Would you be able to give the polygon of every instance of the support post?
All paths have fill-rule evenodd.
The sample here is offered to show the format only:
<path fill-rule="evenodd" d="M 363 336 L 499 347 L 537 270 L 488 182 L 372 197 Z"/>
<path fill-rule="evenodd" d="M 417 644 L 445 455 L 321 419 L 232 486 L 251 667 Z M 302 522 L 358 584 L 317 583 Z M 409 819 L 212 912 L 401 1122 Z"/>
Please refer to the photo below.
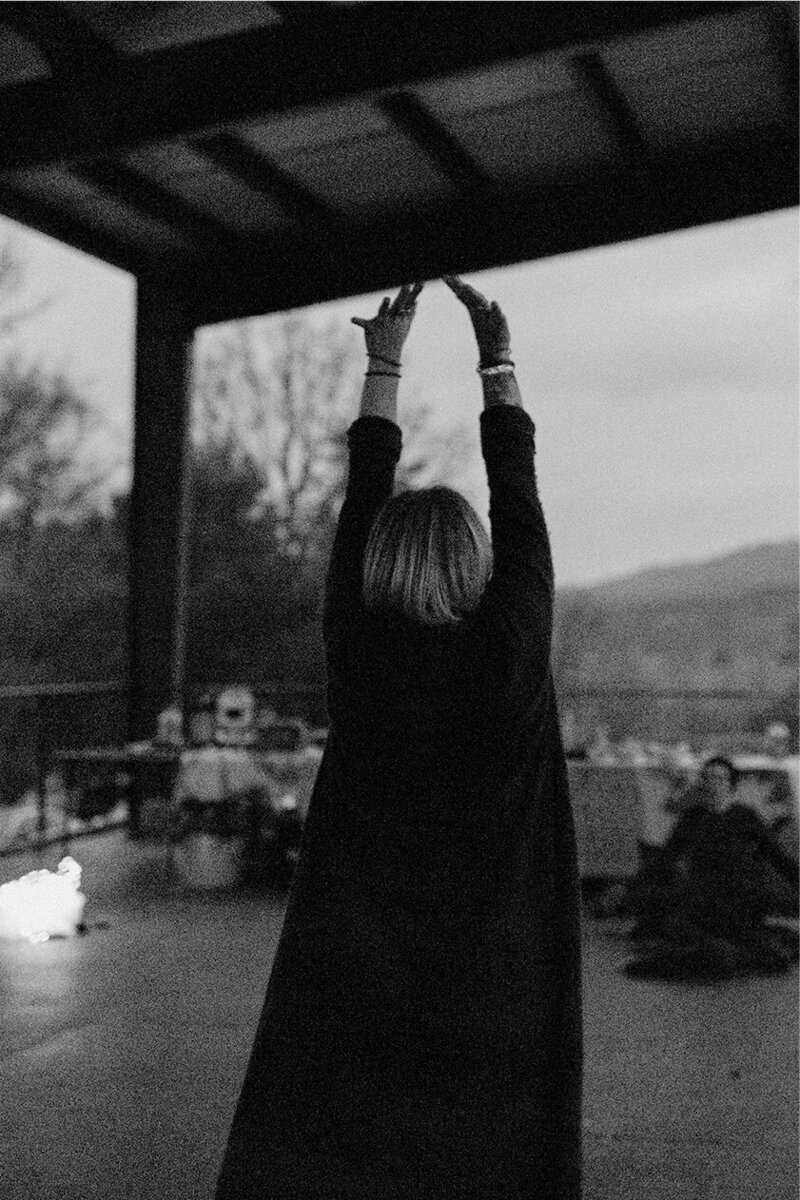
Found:
<path fill-rule="evenodd" d="M 50 746 L 49 698 L 45 694 L 37 692 L 34 698 L 36 738 L 36 778 L 37 800 L 37 834 L 40 842 L 43 842 L 47 834 L 47 805 L 46 784 Z"/>
<path fill-rule="evenodd" d="M 129 678 L 128 735 L 131 740 L 149 739 L 154 733 L 158 713 L 170 704 L 182 705 L 183 689 L 188 522 L 189 359 L 193 329 L 190 312 L 177 293 L 155 281 L 139 279 L 137 299 L 136 364 L 133 473 L 129 519 Z"/>

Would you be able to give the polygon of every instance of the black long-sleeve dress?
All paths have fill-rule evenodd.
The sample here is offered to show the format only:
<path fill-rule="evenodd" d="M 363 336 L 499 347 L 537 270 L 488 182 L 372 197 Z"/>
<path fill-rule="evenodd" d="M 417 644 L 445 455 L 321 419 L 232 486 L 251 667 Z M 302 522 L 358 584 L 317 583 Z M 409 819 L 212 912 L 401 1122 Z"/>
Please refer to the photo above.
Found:
<path fill-rule="evenodd" d="M 497 405 L 481 414 L 481 435 L 489 488 L 494 570 L 478 611 L 456 625 L 431 628 L 366 613 L 361 594 L 363 552 L 373 518 L 392 490 L 401 437 L 397 425 L 378 417 L 359 418 L 350 429 L 350 472 L 328 576 L 324 624 L 328 662 L 330 734 L 307 818 L 301 856 L 218 1186 L 217 1200 L 576 1200 L 580 1195 L 581 1014 L 578 887 L 573 827 L 549 660 L 553 587 L 549 543 L 535 484 L 533 423 L 521 408 Z"/>

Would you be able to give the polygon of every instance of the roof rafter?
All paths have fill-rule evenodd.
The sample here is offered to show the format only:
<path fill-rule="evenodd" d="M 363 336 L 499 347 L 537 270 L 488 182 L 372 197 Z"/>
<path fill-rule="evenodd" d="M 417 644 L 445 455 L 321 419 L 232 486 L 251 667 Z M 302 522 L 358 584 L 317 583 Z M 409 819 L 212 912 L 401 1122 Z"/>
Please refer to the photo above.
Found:
<path fill-rule="evenodd" d="M 295 2 L 295 0 L 270 0 L 270 7 L 278 13 L 285 23 L 299 24 L 318 23 L 328 17 L 334 10 L 334 6 L 327 3 L 320 3 L 316 0 L 309 2 Z"/>
<path fill-rule="evenodd" d="M 76 78 L 68 91 L 48 80 L 20 83 L 4 92 L 14 120 L 0 123 L 0 160 L 7 171 L 99 154 L 106 155 L 148 141 L 204 132 L 235 121 L 278 113 L 303 105 L 328 104 L 353 95 L 403 90 L 420 80 L 531 55 L 628 36 L 660 26 L 699 19 L 750 5 L 725 2 L 708 3 L 459 5 L 458 20 L 445 4 L 371 3 L 325 9 L 325 19 L 251 29 L 238 34 L 121 59 L 117 69 Z M 403 50 L 387 55 L 375 51 L 386 44 Z M 209 87 L 196 86 L 201 79 L 209 79 Z"/>
<path fill-rule="evenodd" d="M 143 215 L 171 227 L 175 233 L 183 237 L 187 234 L 197 253 L 205 252 L 209 241 L 221 250 L 245 256 L 246 246 L 224 223 L 201 211 L 155 181 L 126 165 L 109 162 L 97 162 L 90 164 L 76 164 L 70 172 Z"/>
<path fill-rule="evenodd" d="M 436 166 L 456 188 L 471 193 L 492 191 L 495 186 L 494 182 L 461 145 L 426 108 L 419 98 L 408 92 L 396 92 L 380 99 L 380 106 L 393 122 Z"/>
<path fill-rule="evenodd" d="M 65 243 L 121 269 L 136 274 L 147 268 L 149 256 L 132 245 L 97 229 L 88 229 L 85 224 L 69 216 L 55 203 L 51 204 L 30 196 L 4 179 L 0 184 L 0 211 L 9 218 Z M 160 255 L 161 267 L 167 269 L 164 257 Z"/>
<path fill-rule="evenodd" d="M 571 61 L 574 70 L 584 85 L 588 87 L 597 104 L 614 142 L 626 156 L 645 157 L 650 150 L 634 113 L 597 51 L 583 51 L 572 56 Z"/>
<path fill-rule="evenodd" d="M 798 23 L 800 19 L 800 6 L 796 3 L 781 2 L 778 7 L 780 11 L 772 15 L 772 25 L 774 44 L 780 60 L 783 65 L 783 74 L 787 96 L 792 104 L 796 104 L 800 85 L 800 64 Z"/>
<path fill-rule="evenodd" d="M 56 80 L 66 77 L 78 77 L 85 73 L 99 70 L 113 74 L 120 62 L 118 54 L 109 43 L 100 38 L 63 3 L 43 3 L 15 2 L 7 0 L 0 8 L 0 22 L 30 43 L 46 61 Z"/>
<path fill-rule="evenodd" d="M 214 133 L 194 139 L 192 145 L 227 173 L 246 185 L 265 195 L 265 199 L 277 201 L 293 217 L 299 214 L 321 226 L 340 226 L 346 224 L 345 217 L 285 173 L 269 159 L 237 135 L 229 133 Z"/>

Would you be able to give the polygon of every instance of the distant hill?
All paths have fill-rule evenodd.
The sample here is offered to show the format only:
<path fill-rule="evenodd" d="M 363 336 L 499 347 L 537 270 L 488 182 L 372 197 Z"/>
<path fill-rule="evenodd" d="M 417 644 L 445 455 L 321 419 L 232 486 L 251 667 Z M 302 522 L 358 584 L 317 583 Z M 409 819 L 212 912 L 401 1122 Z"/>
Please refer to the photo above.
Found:
<path fill-rule="evenodd" d="M 714 596 L 718 598 L 740 596 L 753 591 L 798 591 L 800 576 L 800 541 L 792 540 L 779 543 L 754 546 L 705 561 L 678 563 L 642 571 L 630 576 L 603 582 L 589 589 L 598 600 L 623 602 L 683 600 Z"/>
<path fill-rule="evenodd" d="M 762 726 L 768 712 L 796 724 L 798 681 L 798 614 L 800 610 L 800 548 L 796 540 L 783 543 L 753 547 L 703 562 L 674 564 L 582 589 L 563 589 L 557 595 L 553 663 L 558 687 L 564 694 L 587 689 L 640 689 L 642 693 L 679 691 L 723 694 L 706 710 L 715 727 Z M 677 711 L 668 718 L 677 728 L 687 713 L 698 729 L 708 724 L 699 709 L 676 702 Z M 634 701 L 620 718 L 626 727 L 637 727 Z M 597 724 L 606 715 L 593 711 L 590 720 Z"/>

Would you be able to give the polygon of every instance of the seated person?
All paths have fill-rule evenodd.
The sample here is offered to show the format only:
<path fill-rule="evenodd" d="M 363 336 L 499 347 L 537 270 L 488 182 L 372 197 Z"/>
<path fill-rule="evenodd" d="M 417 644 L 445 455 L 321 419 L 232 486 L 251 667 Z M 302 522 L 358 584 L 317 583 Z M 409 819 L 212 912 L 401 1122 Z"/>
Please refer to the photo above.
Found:
<path fill-rule="evenodd" d="M 657 940 L 656 955 L 627 965 L 626 972 L 632 975 L 663 974 L 696 974 L 727 975 L 746 970 L 769 972 L 784 970 L 795 955 L 791 937 L 784 931 L 769 928 L 765 920 L 772 910 L 772 894 L 767 882 L 770 870 L 784 881 L 797 902 L 796 864 L 786 855 L 756 811 L 736 801 L 737 771 L 728 759 L 716 757 L 705 762 L 697 785 L 682 803 L 682 812 L 657 864 L 633 884 L 628 902 L 638 919 L 633 935 Z"/>

